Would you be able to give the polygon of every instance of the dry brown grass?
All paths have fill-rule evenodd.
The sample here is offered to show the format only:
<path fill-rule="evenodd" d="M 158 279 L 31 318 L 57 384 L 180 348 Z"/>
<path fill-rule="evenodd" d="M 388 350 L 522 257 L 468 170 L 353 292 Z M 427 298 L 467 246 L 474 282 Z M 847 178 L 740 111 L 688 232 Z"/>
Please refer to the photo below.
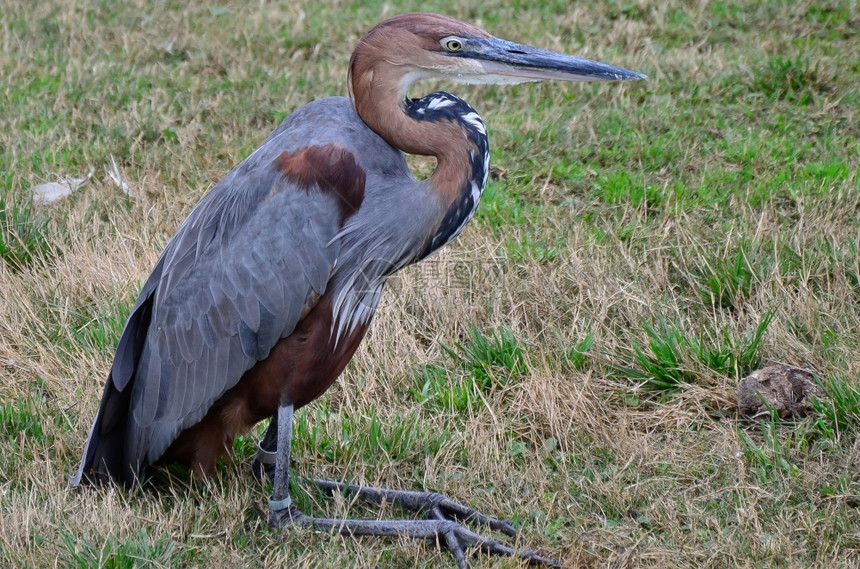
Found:
<path fill-rule="evenodd" d="M 520 544 L 544 549 L 571 567 L 859 567 L 857 420 L 827 432 L 814 418 L 791 424 L 748 425 L 733 408 L 737 374 L 717 372 L 686 353 L 682 366 L 692 379 L 673 390 L 650 390 L 618 371 L 638 367 L 633 346 L 648 347 L 644 324 L 665 326 L 716 347 L 726 337 L 741 344 L 769 310 L 774 313 L 757 356 L 808 367 L 857 389 L 860 370 L 860 293 L 858 165 L 858 14 L 855 2 L 646 2 L 600 4 L 436 3 L 420 6 L 483 24 L 499 36 L 610 61 L 649 73 L 647 85 L 580 87 L 553 85 L 459 89 L 489 121 L 494 164 L 502 170 L 476 220 L 452 248 L 394 278 L 367 340 L 339 383 L 321 401 L 300 412 L 293 468 L 297 474 L 437 490 L 499 516 L 513 516 L 524 526 Z M 94 171 L 94 178 L 70 199 L 28 212 L 48 245 L 22 268 L 0 264 L 0 566 L 429 567 L 452 563 L 432 545 L 269 530 L 258 512 L 267 492 L 247 475 L 254 435 L 237 444 L 236 460 L 207 481 L 177 475 L 134 491 L 69 488 L 65 476 L 75 468 L 100 396 L 123 316 L 170 235 L 201 196 L 293 109 L 313 98 L 344 93 L 349 46 L 380 17 L 414 8 L 405 4 L 127 2 L 117 6 L 85 0 L 37 3 L 5 0 L 0 28 L 0 177 L 5 204 L 29 203 L 28 188 L 45 181 Z M 505 327 L 524 350 L 525 372 L 519 375 L 491 366 L 492 384 L 459 410 L 416 397 L 428 368 L 458 386 L 472 373 L 442 349 Z M 702 294 L 709 273 L 720 274 L 742 249 L 747 280 L 729 307 L 711 303 Z M 312 512 L 380 516 L 396 513 L 320 497 L 308 490 L 297 498 Z M 132 193 L 124 196 L 106 174 L 112 156 Z M 476 567 L 513 567 L 517 561 L 475 557 Z M 590 332 L 595 340 L 578 364 L 573 350 Z M 385 445 L 365 442 L 373 422 L 381 427 Z M 386 448 L 385 442 L 406 431 L 406 442 Z M 416 159 L 420 173 L 433 166 Z"/>

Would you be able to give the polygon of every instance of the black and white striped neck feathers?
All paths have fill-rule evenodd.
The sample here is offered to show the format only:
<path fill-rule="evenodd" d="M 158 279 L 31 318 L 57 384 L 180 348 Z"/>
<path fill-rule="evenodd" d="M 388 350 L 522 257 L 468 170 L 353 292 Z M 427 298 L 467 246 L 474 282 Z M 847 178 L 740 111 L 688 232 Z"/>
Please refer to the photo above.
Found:
<path fill-rule="evenodd" d="M 447 121 L 459 124 L 469 143 L 469 172 L 456 199 L 450 205 L 437 231 L 417 260 L 423 259 L 446 245 L 459 235 L 472 217 L 477 208 L 486 185 L 489 169 L 489 147 L 486 127 L 482 119 L 470 105 L 461 99 L 447 92 L 436 92 L 419 99 L 406 99 L 406 112 L 411 119 L 418 121 L 434 122 Z"/>

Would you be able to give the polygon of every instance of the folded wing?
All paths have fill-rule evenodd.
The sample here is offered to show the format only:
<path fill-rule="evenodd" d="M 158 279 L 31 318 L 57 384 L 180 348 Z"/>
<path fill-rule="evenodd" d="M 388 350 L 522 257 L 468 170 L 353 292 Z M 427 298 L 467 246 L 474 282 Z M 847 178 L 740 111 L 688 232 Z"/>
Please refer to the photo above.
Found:
<path fill-rule="evenodd" d="M 85 449 L 82 464 L 72 483 L 77 484 L 85 474 L 98 479 L 109 477 L 129 484 L 138 479 L 144 467 L 156 461 L 183 430 L 199 422 L 217 399 L 236 384 L 255 363 L 266 358 L 279 339 L 287 337 L 324 292 L 341 248 L 336 235 L 351 214 L 362 205 L 365 176 L 352 154 L 335 144 L 309 147 L 291 154 L 284 152 L 271 162 L 239 165 L 202 200 L 172 238 L 142 290 L 122 334 L 100 406 Z"/>

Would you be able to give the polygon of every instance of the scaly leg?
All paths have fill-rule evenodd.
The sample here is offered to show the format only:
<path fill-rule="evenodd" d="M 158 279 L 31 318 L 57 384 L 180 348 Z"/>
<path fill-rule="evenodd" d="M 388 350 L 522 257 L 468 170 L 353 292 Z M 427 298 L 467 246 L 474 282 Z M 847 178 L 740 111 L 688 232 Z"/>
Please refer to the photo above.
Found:
<path fill-rule="evenodd" d="M 289 517 L 292 510 L 289 489 L 289 464 L 291 452 L 291 444 L 293 407 L 291 403 L 282 403 L 278 409 L 277 432 L 277 450 L 274 473 L 273 493 L 269 501 L 269 523 L 274 526 L 283 525 L 285 517 Z"/>
<path fill-rule="evenodd" d="M 462 569 L 467 567 L 465 552 L 466 547 L 476 547 L 489 554 L 521 557 L 533 565 L 561 566 L 559 561 L 541 556 L 530 550 L 519 551 L 498 541 L 487 538 L 470 530 L 458 522 L 476 522 L 512 537 L 517 534 L 511 523 L 488 516 L 435 492 L 405 491 L 359 486 L 318 479 L 311 481 L 330 495 L 338 492 L 353 493 L 360 499 L 377 503 L 391 503 L 401 507 L 426 514 L 426 520 L 370 520 L 323 518 L 311 518 L 291 504 L 289 496 L 289 460 L 293 406 L 283 405 L 271 423 L 263 440 L 259 445 L 257 456 L 252 467 L 255 475 L 261 478 L 264 473 L 274 478 L 273 496 L 270 500 L 269 523 L 277 527 L 286 527 L 293 524 L 321 531 L 336 531 L 342 535 L 361 536 L 406 537 L 444 542 L 457 560 L 458 566 Z M 278 452 L 269 451 L 276 444 Z"/>

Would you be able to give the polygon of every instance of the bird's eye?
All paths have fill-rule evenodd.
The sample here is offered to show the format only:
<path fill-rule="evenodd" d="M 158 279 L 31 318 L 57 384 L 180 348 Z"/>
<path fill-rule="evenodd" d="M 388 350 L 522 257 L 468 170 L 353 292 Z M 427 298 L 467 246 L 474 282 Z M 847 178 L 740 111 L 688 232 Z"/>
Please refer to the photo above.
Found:
<path fill-rule="evenodd" d="M 458 52 L 463 50 L 463 44 L 462 40 L 455 38 L 445 38 L 441 42 L 443 46 L 447 51 L 452 52 Z"/>

